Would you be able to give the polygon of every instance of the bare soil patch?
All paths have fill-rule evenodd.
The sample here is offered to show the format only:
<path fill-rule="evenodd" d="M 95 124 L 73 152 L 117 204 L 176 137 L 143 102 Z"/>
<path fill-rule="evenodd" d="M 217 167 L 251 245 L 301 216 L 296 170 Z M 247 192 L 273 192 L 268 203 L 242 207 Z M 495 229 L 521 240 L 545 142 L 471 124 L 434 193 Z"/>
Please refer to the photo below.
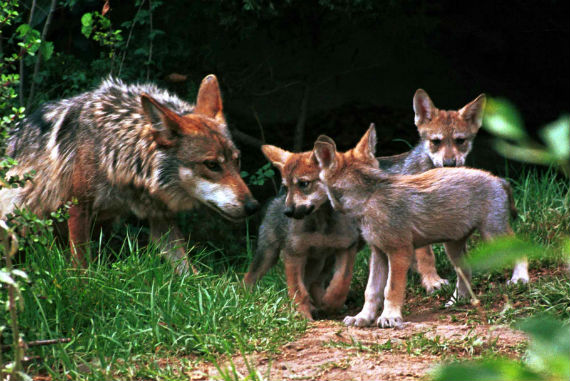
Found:
<path fill-rule="evenodd" d="M 406 317 L 406 323 L 402 329 L 390 329 L 345 327 L 341 321 L 323 320 L 312 323 L 309 329 L 299 340 L 286 344 L 280 354 L 254 353 L 246 356 L 248 360 L 264 378 L 290 380 L 417 380 L 422 378 L 436 365 L 443 361 L 458 358 L 468 358 L 490 351 L 512 357 L 519 356 L 526 340 L 525 335 L 504 325 L 491 325 L 481 324 L 474 321 L 468 322 L 457 313 L 433 312 L 423 311 Z M 249 374 L 243 356 L 235 356 L 230 360 L 226 360 L 222 365 L 230 368 L 232 362 L 238 372 L 244 375 Z M 216 377 L 218 371 L 212 366 L 208 366 L 200 370 L 204 378 Z"/>

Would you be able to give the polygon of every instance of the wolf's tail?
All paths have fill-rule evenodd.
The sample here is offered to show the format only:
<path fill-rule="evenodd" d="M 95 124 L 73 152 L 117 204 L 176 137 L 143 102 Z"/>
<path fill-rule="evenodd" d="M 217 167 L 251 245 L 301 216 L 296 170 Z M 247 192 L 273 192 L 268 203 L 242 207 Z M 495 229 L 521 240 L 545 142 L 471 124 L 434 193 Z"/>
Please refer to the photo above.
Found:
<path fill-rule="evenodd" d="M 513 195 L 512 188 L 508 181 L 504 179 L 501 179 L 501 183 L 503 188 L 507 194 L 508 198 L 509 206 L 512 218 L 515 219 L 518 217 L 518 211 L 516 208 Z"/>

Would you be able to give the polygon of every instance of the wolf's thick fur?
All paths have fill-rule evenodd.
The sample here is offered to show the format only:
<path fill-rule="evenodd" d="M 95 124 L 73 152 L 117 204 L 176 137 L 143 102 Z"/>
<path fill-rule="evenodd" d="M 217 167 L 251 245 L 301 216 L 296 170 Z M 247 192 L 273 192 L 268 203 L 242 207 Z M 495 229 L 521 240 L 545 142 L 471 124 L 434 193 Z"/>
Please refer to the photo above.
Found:
<path fill-rule="evenodd" d="M 327 137 L 320 137 L 315 144 L 314 152 L 321 170 L 319 176 L 325 186 L 328 197 L 334 208 L 357 220 L 363 237 L 372 249 L 369 278 L 365 294 L 365 305 L 358 315 L 344 318 L 347 325 L 366 326 L 374 321 L 379 306 L 384 298 L 384 309 L 376 324 L 382 327 L 393 327 L 402 324 L 401 308 L 404 300 L 407 271 L 411 263 L 414 249 L 434 243 L 443 242 L 451 262 L 461 269 L 470 282 L 471 272 L 462 259 L 465 252 L 466 240 L 477 229 L 485 241 L 498 236 L 513 234 L 509 223 L 512 201 L 507 182 L 484 171 L 464 168 L 438 168 L 416 175 L 393 175 L 379 169 L 375 158 L 376 132 L 372 125 L 355 148 L 344 153 L 338 153 L 333 140 Z M 458 277 L 454 298 L 468 297 L 468 286 Z"/>
<path fill-rule="evenodd" d="M 170 261 L 183 273 L 189 268 L 182 242 L 184 238 L 174 222 L 174 213 L 190 209 L 199 203 L 206 205 L 229 219 L 239 219 L 255 211 L 258 205 L 238 173 L 240 154 L 232 141 L 224 118 L 219 87 L 216 77 L 210 74 L 202 81 L 195 106 L 181 100 L 175 96 L 150 84 L 127 85 L 117 79 L 109 78 L 96 89 L 71 98 L 45 104 L 21 123 L 12 133 L 8 140 L 7 155 L 15 158 L 19 164 L 9 172 L 8 176 L 21 175 L 32 170 L 36 172 L 34 179 L 21 189 L 1 189 L 0 194 L 0 216 L 4 216 L 17 207 L 26 208 L 42 217 L 74 198 L 78 202 L 71 207 L 68 224 L 70 244 L 76 260 L 82 265 L 86 264 L 83 254 L 85 244 L 89 239 L 90 227 L 95 217 L 99 221 L 131 212 L 141 219 L 149 219 L 152 239 L 160 240 L 164 233 L 170 232 L 168 241 L 162 243 Z"/>

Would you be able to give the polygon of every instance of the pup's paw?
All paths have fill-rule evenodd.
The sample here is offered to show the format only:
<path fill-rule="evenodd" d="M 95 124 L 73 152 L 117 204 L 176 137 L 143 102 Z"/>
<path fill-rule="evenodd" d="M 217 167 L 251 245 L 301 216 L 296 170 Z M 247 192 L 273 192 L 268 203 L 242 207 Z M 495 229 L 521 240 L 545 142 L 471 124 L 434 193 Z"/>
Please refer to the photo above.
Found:
<path fill-rule="evenodd" d="M 381 316 L 377 319 L 376 323 L 378 327 L 383 328 L 403 328 L 403 320 L 401 316 Z"/>
<path fill-rule="evenodd" d="M 359 315 L 353 316 L 346 316 L 343 321 L 343 322 L 346 326 L 365 327 L 370 326 L 373 320 Z"/>
<path fill-rule="evenodd" d="M 438 290 L 444 285 L 448 285 L 449 281 L 440 277 L 437 274 L 433 277 L 426 277 L 422 279 L 422 284 L 426 290 L 427 293 L 430 294 L 437 290 Z"/>
<path fill-rule="evenodd" d="M 511 279 L 507 281 L 507 285 L 524 284 L 528 284 L 529 282 L 529 277 L 528 273 L 524 274 L 517 273 L 513 273 L 512 277 Z"/>

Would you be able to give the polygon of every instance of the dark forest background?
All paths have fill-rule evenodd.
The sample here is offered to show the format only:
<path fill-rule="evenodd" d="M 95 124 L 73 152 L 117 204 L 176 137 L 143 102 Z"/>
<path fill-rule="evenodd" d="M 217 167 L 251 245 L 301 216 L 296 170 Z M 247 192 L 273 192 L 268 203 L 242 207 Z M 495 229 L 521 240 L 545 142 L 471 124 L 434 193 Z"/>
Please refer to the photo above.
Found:
<path fill-rule="evenodd" d="M 28 0 L 20 2 L 20 21 L 42 32 L 53 53 L 47 61 L 39 55 L 27 56 L 21 69 L 20 103 L 31 111 L 44 101 L 70 96 L 97 85 L 102 78 L 111 74 L 129 81 L 152 81 L 193 102 L 200 81 L 207 74 L 216 73 L 222 88 L 226 116 L 237 144 L 242 149 L 244 170 L 252 173 L 266 163 L 258 147 L 262 143 L 274 144 L 290 150 L 310 150 L 316 136 L 324 133 L 334 138 L 341 149 L 352 147 L 371 122 L 375 122 L 379 133 L 378 155 L 401 153 L 417 142 L 417 132 L 413 122 L 412 96 L 417 88 L 425 88 L 438 108 L 458 109 L 481 93 L 508 98 L 518 107 L 529 131 L 536 132 L 539 127 L 570 110 L 569 3 L 564 0 L 481 1 L 309 0 L 270 1 L 266 0 L 221 1 L 147 0 Z M 470 164 L 504 174 L 509 165 L 490 148 L 488 135 L 482 130 L 476 141 Z M 15 25 L 3 27 L 0 49 L 5 56 L 14 49 Z M 252 191 L 262 201 L 275 192 L 274 182 L 268 181 L 262 186 L 253 186 Z"/>

